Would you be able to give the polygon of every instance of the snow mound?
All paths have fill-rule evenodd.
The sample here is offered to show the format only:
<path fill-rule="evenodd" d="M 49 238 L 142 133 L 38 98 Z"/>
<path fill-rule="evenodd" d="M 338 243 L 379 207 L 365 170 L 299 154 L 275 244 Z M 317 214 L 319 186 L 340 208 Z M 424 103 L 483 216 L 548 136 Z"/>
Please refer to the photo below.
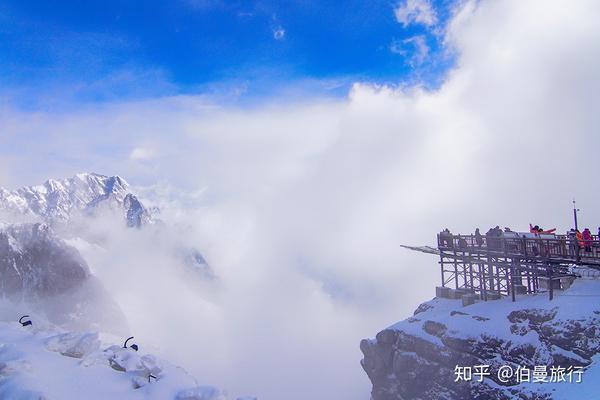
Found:
<path fill-rule="evenodd" d="M 69 332 L 47 338 L 46 347 L 48 350 L 58 352 L 63 355 L 75 358 L 81 358 L 99 349 L 100 345 L 99 335 L 96 333 L 86 333 L 82 334 Z"/>

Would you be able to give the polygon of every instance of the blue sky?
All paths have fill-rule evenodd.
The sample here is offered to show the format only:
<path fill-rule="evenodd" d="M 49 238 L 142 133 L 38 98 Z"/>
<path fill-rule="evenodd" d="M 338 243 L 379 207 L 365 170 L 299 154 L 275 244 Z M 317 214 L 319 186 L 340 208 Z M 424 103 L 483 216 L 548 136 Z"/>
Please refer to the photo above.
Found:
<path fill-rule="evenodd" d="M 217 93 L 245 98 L 267 97 L 291 89 L 302 94 L 345 95 L 351 82 L 362 81 L 392 84 L 413 83 L 436 86 L 452 62 L 440 46 L 441 32 L 452 6 L 449 0 L 430 2 L 424 0 L 380 1 L 253 1 L 191 0 L 157 1 L 69 1 L 55 2 L 20 0 L 0 3 L 0 90 L 23 100 L 30 91 L 50 93 L 52 98 L 67 98 L 96 101 L 179 94 Z M 408 12 L 399 17 L 395 11 L 403 7 Z"/>

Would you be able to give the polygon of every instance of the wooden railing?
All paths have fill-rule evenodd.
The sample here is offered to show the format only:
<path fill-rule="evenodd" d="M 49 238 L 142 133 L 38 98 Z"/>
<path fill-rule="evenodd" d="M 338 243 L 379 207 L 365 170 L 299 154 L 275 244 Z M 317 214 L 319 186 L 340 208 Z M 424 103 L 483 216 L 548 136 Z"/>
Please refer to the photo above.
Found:
<path fill-rule="evenodd" d="M 592 235 L 592 240 L 581 242 L 571 235 L 537 235 L 512 232 L 503 233 L 499 236 L 483 235 L 479 236 L 471 235 L 454 235 L 441 232 L 438 236 L 438 247 L 440 251 L 452 251 L 476 253 L 502 253 L 514 257 L 553 259 L 564 262 L 600 264 L 600 241 L 597 235 Z"/>

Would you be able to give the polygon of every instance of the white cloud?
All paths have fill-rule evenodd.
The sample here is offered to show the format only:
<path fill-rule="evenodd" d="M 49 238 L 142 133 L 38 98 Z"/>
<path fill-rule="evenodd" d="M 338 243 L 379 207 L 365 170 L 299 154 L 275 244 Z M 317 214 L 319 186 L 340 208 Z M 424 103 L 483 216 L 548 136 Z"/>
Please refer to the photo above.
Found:
<path fill-rule="evenodd" d="M 393 10 L 397 21 L 406 27 L 412 24 L 421 24 L 429 27 L 435 25 L 437 22 L 437 15 L 429 0 L 404 0 Z"/>
<path fill-rule="evenodd" d="M 394 39 L 390 45 L 390 52 L 407 57 L 407 64 L 408 64 L 414 67 L 423 64 L 429 54 L 429 48 L 427 44 L 425 36 L 421 35 L 417 35 L 400 41 Z"/>
<path fill-rule="evenodd" d="M 11 182 L 13 177 L 11 174 L 10 165 L 8 158 L 7 158 L 0 156 L 0 186 L 9 187 L 13 184 Z"/>
<path fill-rule="evenodd" d="M 461 233 L 497 225 L 527 230 L 529 221 L 561 230 L 569 228 L 573 195 L 582 209 L 581 224 L 597 226 L 600 200 L 596 185 L 600 90 L 600 27 L 596 20 L 600 7 L 597 1 L 509 1 L 468 3 L 449 25 L 446 43 L 457 50 L 457 65 L 440 89 L 429 91 L 356 84 L 346 100 L 309 99 L 297 104 L 274 99 L 274 105 L 248 108 L 210 107 L 204 98 L 192 97 L 113 105 L 70 114 L 29 113 L 0 108 L 1 149 L 20 149 L 19 158 L 11 158 L 11 180 L 31 182 L 86 169 L 123 175 L 135 184 L 163 181 L 188 190 L 204 189 L 199 206 L 175 214 L 194 228 L 189 231 L 222 278 L 224 288 L 213 308 L 185 316 L 181 330 L 160 330 L 160 339 L 153 338 L 149 325 L 158 326 L 167 311 L 179 308 L 177 295 L 147 314 L 131 312 L 134 327 L 204 381 L 228 388 L 234 393 L 252 393 L 263 399 L 366 399 L 370 388 L 359 364 L 358 341 L 409 315 L 418 302 L 432 298 L 440 275 L 434 258 L 401 250 L 398 244 L 432 244 L 439 229 L 445 227 Z M 129 160 L 129 153 L 140 143 L 152 143 L 159 151 L 151 170 Z M 141 304 L 148 295 L 141 283 L 121 289 Z M 198 348 L 182 345 L 185 335 L 198 342 Z M 203 331 L 202 323 L 219 325 Z"/>
<path fill-rule="evenodd" d="M 133 161 L 143 161 L 152 159 L 157 157 L 157 155 L 158 155 L 156 151 L 150 148 L 144 147 L 134 147 L 130 153 L 129 158 L 129 159 Z"/>
<path fill-rule="evenodd" d="M 280 26 L 278 26 L 272 30 L 274 39 L 277 40 L 281 41 L 282 40 L 285 38 L 286 32 L 284 28 Z"/>

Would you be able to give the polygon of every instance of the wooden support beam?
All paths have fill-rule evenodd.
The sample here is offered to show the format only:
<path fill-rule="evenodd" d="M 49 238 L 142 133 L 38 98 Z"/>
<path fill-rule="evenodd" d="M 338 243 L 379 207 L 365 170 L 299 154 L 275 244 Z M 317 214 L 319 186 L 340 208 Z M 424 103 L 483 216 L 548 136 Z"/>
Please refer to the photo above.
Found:
<path fill-rule="evenodd" d="M 515 287 L 514 283 L 515 277 L 515 269 L 514 264 L 511 268 L 510 266 L 510 289 L 512 300 L 514 303 L 516 301 L 515 294 Z"/>

